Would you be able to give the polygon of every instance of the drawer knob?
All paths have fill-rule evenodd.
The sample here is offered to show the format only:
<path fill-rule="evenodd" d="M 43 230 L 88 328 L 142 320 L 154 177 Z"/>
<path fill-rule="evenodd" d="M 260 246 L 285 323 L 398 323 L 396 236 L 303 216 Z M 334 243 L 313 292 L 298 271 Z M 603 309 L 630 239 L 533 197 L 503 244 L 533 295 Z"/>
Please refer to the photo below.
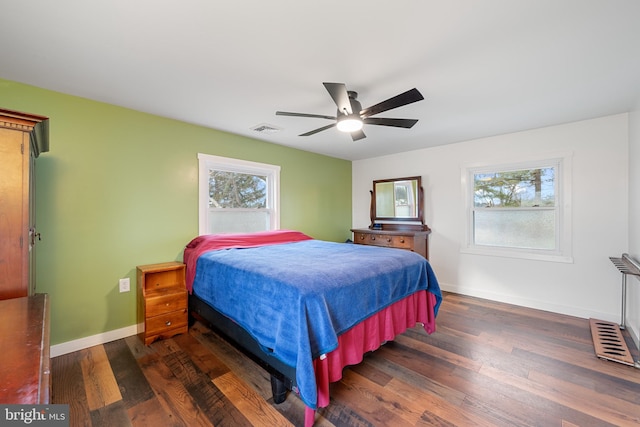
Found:
<path fill-rule="evenodd" d="M 404 243 L 405 241 L 402 237 L 400 240 L 400 243 Z"/>
<path fill-rule="evenodd" d="M 171 326 L 171 321 L 166 321 L 165 324 L 167 326 Z"/>
<path fill-rule="evenodd" d="M 391 242 L 393 240 L 391 238 L 387 237 L 387 242 Z"/>
<path fill-rule="evenodd" d="M 375 240 L 375 236 L 371 236 L 371 240 Z"/>
<path fill-rule="evenodd" d="M 364 240 L 365 236 L 364 235 L 360 235 L 360 240 Z"/>

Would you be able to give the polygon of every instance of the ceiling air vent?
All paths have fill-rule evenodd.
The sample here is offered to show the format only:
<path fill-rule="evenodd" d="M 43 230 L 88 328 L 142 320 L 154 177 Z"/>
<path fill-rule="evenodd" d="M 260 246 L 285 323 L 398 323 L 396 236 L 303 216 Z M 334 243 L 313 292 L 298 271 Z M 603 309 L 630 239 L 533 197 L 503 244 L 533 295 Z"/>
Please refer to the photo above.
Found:
<path fill-rule="evenodd" d="M 263 134 L 273 134 L 278 132 L 282 130 L 282 129 L 276 126 L 268 124 L 263 123 L 255 126 L 250 129 L 256 132 Z"/>

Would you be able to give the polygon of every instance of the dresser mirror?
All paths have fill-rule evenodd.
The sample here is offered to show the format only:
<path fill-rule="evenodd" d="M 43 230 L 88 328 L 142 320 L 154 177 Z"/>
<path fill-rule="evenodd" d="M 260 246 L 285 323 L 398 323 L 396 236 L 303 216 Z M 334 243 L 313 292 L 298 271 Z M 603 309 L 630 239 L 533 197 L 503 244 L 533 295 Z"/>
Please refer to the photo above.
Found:
<path fill-rule="evenodd" d="M 373 181 L 373 190 L 370 190 L 371 196 L 370 213 L 371 225 L 365 229 L 352 228 L 353 235 L 353 243 L 357 244 L 379 246 L 411 251 L 419 254 L 428 260 L 429 256 L 429 236 L 432 230 L 424 223 L 423 210 L 423 190 L 420 176 L 412 177 L 377 180 Z"/>
<path fill-rule="evenodd" d="M 420 176 L 378 180 L 373 181 L 373 189 L 371 192 L 371 228 L 380 228 L 379 222 L 392 223 L 397 221 L 404 222 L 412 222 L 424 224 L 423 217 L 423 192 Z"/>

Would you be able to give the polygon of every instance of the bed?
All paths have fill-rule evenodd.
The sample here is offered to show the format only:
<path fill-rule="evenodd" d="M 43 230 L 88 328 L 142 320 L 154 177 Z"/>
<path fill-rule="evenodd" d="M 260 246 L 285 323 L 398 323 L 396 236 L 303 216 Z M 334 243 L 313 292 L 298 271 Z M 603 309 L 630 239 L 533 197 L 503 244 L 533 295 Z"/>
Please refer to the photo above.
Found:
<path fill-rule="evenodd" d="M 270 372 L 274 403 L 281 403 L 289 390 L 296 391 L 306 406 L 305 426 L 313 425 L 316 409 L 329 404 L 329 383 L 340 380 L 344 366 L 358 364 L 366 352 L 375 350 L 383 343 L 417 324 L 423 324 L 427 333 L 435 332 L 435 320 L 442 297 L 434 272 L 426 259 L 410 251 L 379 247 L 317 240 L 297 231 L 280 230 L 260 233 L 205 235 L 196 237 L 184 249 L 190 314 L 210 324 L 218 332 Z"/>

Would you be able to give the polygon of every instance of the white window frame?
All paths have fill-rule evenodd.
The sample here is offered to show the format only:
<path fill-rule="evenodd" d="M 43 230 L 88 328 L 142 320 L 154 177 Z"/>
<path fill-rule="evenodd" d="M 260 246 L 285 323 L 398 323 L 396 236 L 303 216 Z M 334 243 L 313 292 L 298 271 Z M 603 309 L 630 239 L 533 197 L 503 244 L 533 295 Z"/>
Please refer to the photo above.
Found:
<path fill-rule="evenodd" d="M 572 153 L 555 153 L 550 155 L 533 158 L 526 161 L 508 161 L 498 164 L 486 162 L 463 165 L 461 172 L 462 192 L 464 199 L 465 219 L 462 253 L 558 262 L 573 263 L 572 250 L 571 195 Z M 474 174 L 543 168 L 545 167 L 554 167 L 556 174 L 555 204 L 556 222 L 556 247 L 552 250 L 519 248 L 477 245 L 474 242 Z"/>
<path fill-rule="evenodd" d="M 277 230 L 280 226 L 280 166 L 206 154 L 198 153 L 199 169 L 199 235 L 210 234 L 208 227 L 209 193 L 209 169 L 238 173 L 260 175 L 267 177 L 267 205 L 266 209 L 270 211 L 270 230 Z"/>

